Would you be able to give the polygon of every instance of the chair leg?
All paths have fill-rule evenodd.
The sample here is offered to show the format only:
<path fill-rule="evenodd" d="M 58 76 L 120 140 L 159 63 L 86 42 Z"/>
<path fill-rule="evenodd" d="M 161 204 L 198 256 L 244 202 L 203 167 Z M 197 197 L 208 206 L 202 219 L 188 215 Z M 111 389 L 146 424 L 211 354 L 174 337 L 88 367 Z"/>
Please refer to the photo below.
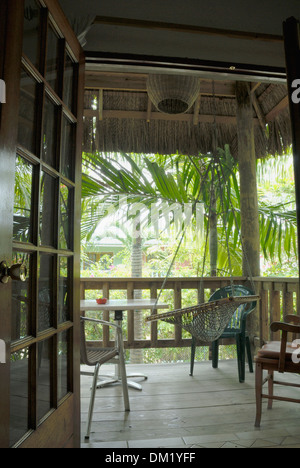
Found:
<path fill-rule="evenodd" d="M 253 365 L 251 349 L 250 341 L 249 336 L 246 336 L 245 342 L 246 344 L 247 355 L 248 359 L 249 371 L 251 373 L 253 373 Z"/>
<path fill-rule="evenodd" d="M 268 409 L 272 409 L 273 400 L 273 396 L 274 378 L 274 373 L 273 371 L 269 371 L 268 374 L 268 397 L 269 395 L 268 401 L 268 405 L 267 407 Z"/>
<path fill-rule="evenodd" d="M 238 369 L 239 383 L 243 383 L 245 379 L 245 346 L 243 343 L 243 339 L 242 341 L 240 335 L 236 335 L 237 359 Z"/>
<path fill-rule="evenodd" d="M 212 342 L 212 367 L 216 369 L 217 367 L 218 369 L 218 365 L 219 349 L 219 340 L 216 340 Z"/>
<path fill-rule="evenodd" d="M 192 339 L 191 352 L 190 369 L 190 376 L 193 376 L 194 364 L 196 348 L 196 340 L 193 336 Z"/>
<path fill-rule="evenodd" d="M 123 340 L 120 340 L 119 345 L 119 366 L 121 375 L 123 394 L 125 411 L 130 411 L 129 395 L 128 392 L 127 377 L 126 370 L 124 353 Z"/>
<path fill-rule="evenodd" d="M 261 418 L 262 410 L 262 388 L 263 372 L 262 365 L 258 362 L 256 363 L 255 380 L 256 404 L 256 414 L 255 427 L 260 427 Z"/>
<path fill-rule="evenodd" d="M 94 406 L 95 396 L 99 371 L 100 367 L 100 363 L 96 364 L 94 373 L 92 389 L 91 390 L 91 394 L 89 408 L 86 433 L 85 438 L 85 439 L 89 439 L 90 435 L 91 425 L 93 412 Z"/>

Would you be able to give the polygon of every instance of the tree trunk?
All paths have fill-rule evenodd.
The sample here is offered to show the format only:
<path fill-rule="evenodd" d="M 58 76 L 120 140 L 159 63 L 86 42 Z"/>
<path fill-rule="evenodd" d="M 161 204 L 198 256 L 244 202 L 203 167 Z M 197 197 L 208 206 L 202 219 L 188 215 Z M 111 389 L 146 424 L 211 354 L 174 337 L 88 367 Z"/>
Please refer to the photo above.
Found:
<path fill-rule="evenodd" d="M 210 202 L 209 225 L 209 240 L 210 262 L 210 276 L 217 276 L 217 270 L 218 248 L 218 243 L 217 222 L 216 199 L 215 189 L 212 185 L 211 191 Z"/>
<path fill-rule="evenodd" d="M 256 172 L 256 162 L 253 125 L 252 106 L 250 95 L 250 90 L 248 84 L 244 82 L 237 82 L 236 88 L 237 108 L 237 125 L 238 147 L 238 153 L 240 180 L 240 197 L 241 219 L 241 232 L 243 245 L 245 252 L 243 256 L 243 274 L 246 276 L 260 276 L 260 247 L 258 206 Z"/>
<path fill-rule="evenodd" d="M 133 277 L 142 277 L 142 239 L 139 219 L 135 219 L 134 223 L 132 241 L 131 269 L 132 267 L 131 275 Z M 139 340 L 143 338 L 143 311 L 134 311 L 134 339 Z M 135 364 L 143 363 L 143 349 L 130 349 L 130 363 Z M 142 290 L 134 290 L 134 299 L 142 299 Z"/>
<path fill-rule="evenodd" d="M 243 276 L 260 276 L 260 251 L 259 220 L 258 205 L 256 171 L 256 160 L 254 138 L 253 119 L 251 98 L 249 85 L 245 82 L 236 82 L 237 121 L 238 153 L 240 181 L 240 198 L 241 220 L 241 235 L 243 247 Z M 251 314 L 248 326 L 252 339 L 259 336 L 259 328 L 258 307 L 255 314 Z"/>

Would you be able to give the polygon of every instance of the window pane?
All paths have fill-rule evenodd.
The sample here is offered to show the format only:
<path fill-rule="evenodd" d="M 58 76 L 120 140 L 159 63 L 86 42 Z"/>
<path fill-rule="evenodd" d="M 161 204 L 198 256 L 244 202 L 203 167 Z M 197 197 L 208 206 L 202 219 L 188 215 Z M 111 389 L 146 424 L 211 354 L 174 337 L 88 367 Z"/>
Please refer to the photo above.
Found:
<path fill-rule="evenodd" d="M 57 188 L 57 183 L 56 179 L 52 177 L 48 174 L 42 171 L 41 184 L 41 194 L 40 205 L 41 209 L 40 216 L 40 244 L 55 247 L 56 245 L 56 234 L 57 216 L 56 212 Z"/>
<path fill-rule="evenodd" d="M 54 257 L 50 255 L 44 254 L 40 256 L 38 272 L 39 278 L 38 305 L 38 331 L 42 331 L 52 326 L 53 326 L 54 316 L 53 292 L 54 276 Z"/>
<path fill-rule="evenodd" d="M 12 264 L 24 263 L 27 268 L 27 277 L 25 282 L 21 281 L 12 281 L 12 322 L 11 320 L 12 328 L 12 341 L 18 340 L 30 335 L 31 333 L 30 327 L 31 313 L 31 303 L 32 305 L 30 283 L 31 265 L 31 255 L 26 253 L 18 252 L 13 252 Z"/>
<path fill-rule="evenodd" d="M 74 111 L 73 101 L 74 101 L 73 97 L 74 79 L 74 68 L 75 66 L 73 62 L 68 53 L 66 53 L 65 67 L 64 76 L 64 102 L 71 111 Z"/>
<path fill-rule="evenodd" d="M 62 138 L 61 166 L 61 171 L 63 175 L 71 180 L 74 180 L 73 168 L 74 164 L 75 132 L 75 127 L 64 115 L 63 119 Z"/>
<path fill-rule="evenodd" d="M 71 271 L 70 264 L 71 260 L 67 257 L 60 257 L 59 262 L 59 284 L 58 307 L 58 323 L 62 323 L 66 321 L 70 320 L 70 305 L 71 283 Z"/>
<path fill-rule="evenodd" d="M 62 399 L 69 391 L 68 386 L 68 361 L 69 361 L 68 357 L 69 339 L 70 333 L 66 331 L 58 334 L 58 400 Z"/>
<path fill-rule="evenodd" d="M 39 421 L 50 411 L 51 407 L 51 369 L 52 361 L 51 363 L 52 349 L 52 339 L 38 343 L 38 361 L 37 384 L 37 416 Z"/>
<path fill-rule="evenodd" d="M 14 240 L 25 242 L 31 242 L 32 236 L 31 216 L 32 212 L 32 200 L 31 196 L 32 192 L 33 172 L 33 166 L 21 157 L 17 155 L 16 161 L 15 184 L 14 205 L 13 236 Z"/>
<path fill-rule="evenodd" d="M 34 79 L 24 70 L 22 70 L 21 77 L 20 103 L 19 112 L 18 139 L 18 143 L 34 154 L 36 154 L 36 134 L 35 130 L 36 122 L 36 108 L 37 92 L 38 86 Z"/>
<path fill-rule="evenodd" d="M 43 143 L 42 152 L 43 162 L 45 162 L 57 170 L 56 156 L 57 150 L 57 134 L 58 112 L 58 108 L 56 106 L 46 94 L 45 99 L 44 111 L 43 124 Z"/>
<path fill-rule="evenodd" d="M 39 55 L 40 33 L 40 8 L 34 0 L 25 0 L 24 22 L 23 45 L 23 50 L 25 54 L 36 68 L 39 68 Z"/>
<path fill-rule="evenodd" d="M 47 46 L 46 69 L 46 74 L 45 78 L 54 91 L 57 92 L 58 90 L 58 67 L 59 59 L 58 61 L 59 55 L 59 39 L 54 31 L 49 24 L 48 31 Z"/>
<path fill-rule="evenodd" d="M 28 430 L 28 381 L 29 359 L 29 349 L 24 349 L 11 355 L 10 366 L 10 383 L 11 387 L 10 392 L 10 446 L 11 446 L 18 442 Z"/>
<path fill-rule="evenodd" d="M 71 240 L 70 224 L 71 220 L 70 218 L 72 203 L 73 193 L 73 189 L 69 189 L 65 184 L 61 184 L 60 189 L 60 230 L 59 249 L 72 249 Z"/>

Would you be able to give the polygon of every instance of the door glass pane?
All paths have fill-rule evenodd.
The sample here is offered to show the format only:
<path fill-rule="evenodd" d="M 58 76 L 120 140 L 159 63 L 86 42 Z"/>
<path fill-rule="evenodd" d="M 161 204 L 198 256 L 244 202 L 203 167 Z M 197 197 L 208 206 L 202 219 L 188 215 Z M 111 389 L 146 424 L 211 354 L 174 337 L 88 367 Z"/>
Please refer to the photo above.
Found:
<path fill-rule="evenodd" d="M 23 51 L 28 58 L 34 66 L 38 69 L 39 67 L 39 57 L 40 31 L 39 27 L 40 21 L 40 8 L 34 0 L 25 0 L 24 22 L 23 45 Z"/>
<path fill-rule="evenodd" d="M 73 97 L 74 85 L 74 64 L 68 53 L 66 53 L 65 67 L 64 76 L 64 94 L 63 98 L 64 102 L 67 106 L 72 112 L 74 111 L 73 106 L 73 101 L 74 101 Z"/>
<path fill-rule="evenodd" d="M 69 362 L 68 355 L 68 348 L 69 332 L 66 331 L 58 334 L 58 357 L 57 355 L 58 361 L 58 400 L 62 399 L 68 392 L 68 360 Z"/>
<path fill-rule="evenodd" d="M 71 243 L 70 228 L 70 217 L 72 202 L 73 189 L 69 189 L 66 185 L 62 184 L 60 186 L 60 228 L 59 249 L 72 249 Z"/>
<path fill-rule="evenodd" d="M 71 180 L 74 180 L 73 170 L 74 160 L 74 153 L 75 143 L 74 139 L 75 133 L 75 126 L 63 115 L 62 136 L 62 140 L 61 163 L 61 171 L 63 175 Z"/>
<path fill-rule="evenodd" d="M 32 205 L 32 198 L 31 196 L 32 192 L 33 172 L 33 166 L 21 157 L 17 155 L 16 161 L 15 184 L 14 211 L 13 238 L 18 241 L 25 242 L 31 242 L 32 238 L 32 227 L 31 223 Z"/>
<path fill-rule="evenodd" d="M 52 349 L 52 338 L 38 343 L 38 360 L 37 383 L 37 417 L 39 422 L 50 410 L 51 408 L 51 369 L 52 361 L 51 363 Z"/>
<path fill-rule="evenodd" d="M 44 109 L 43 126 L 43 139 L 42 154 L 43 162 L 47 163 L 53 168 L 57 169 L 56 157 L 57 155 L 57 135 L 58 113 L 58 108 L 46 94 L 45 99 Z"/>
<path fill-rule="evenodd" d="M 53 326 L 54 314 L 53 306 L 54 278 L 54 257 L 46 254 L 40 255 L 40 259 L 38 271 L 39 277 L 38 306 L 38 331 L 42 331 L 52 326 Z"/>
<path fill-rule="evenodd" d="M 67 257 L 59 257 L 59 283 L 58 306 L 58 323 L 62 323 L 66 321 L 70 320 L 70 295 L 71 273 L 70 262 L 71 260 Z"/>
<path fill-rule="evenodd" d="M 12 331 L 12 341 L 18 340 L 30 335 L 31 333 L 30 327 L 31 313 L 31 306 L 32 302 L 31 297 L 30 279 L 31 269 L 31 254 L 19 252 L 13 252 L 12 264 L 24 263 L 27 268 L 27 277 L 25 282 L 21 281 L 12 281 Z"/>
<path fill-rule="evenodd" d="M 11 353 L 10 367 L 11 365 L 10 380 L 10 387 L 11 385 L 10 394 L 10 446 L 14 445 L 28 430 L 28 402 L 29 394 L 28 390 L 29 384 L 28 380 L 29 362 L 29 349 L 27 348 L 12 354 Z"/>
<path fill-rule="evenodd" d="M 58 92 L 58 80 L 59 46 L 59 39 L 50 24 L 48 30 L 47 46 L 46 69 L 46 74 L 45 78 L 54 91 Z"/>
<path fill-rule="evenodd" d="M 56 243 L 56 222 L 57 216 L 56 212 L 57 210 L 56 206 L 57 194 L 57 183 L 56 179 L 52 177 L 46 172 L 42 172 L 41 183 L 40 208 L 40 243 L 43 245 L 51 246 L 55 247 Z"/>
<path fill-rule="evenodd" d="M 20 103 L 19 112 L 18 137 L 18 143 L 34 154 L 36 154 L 36 120 L 37 108 L 36 103 L 38 86 L 36 81 L 24 70 L 22 70 L 21 77 Z"/>

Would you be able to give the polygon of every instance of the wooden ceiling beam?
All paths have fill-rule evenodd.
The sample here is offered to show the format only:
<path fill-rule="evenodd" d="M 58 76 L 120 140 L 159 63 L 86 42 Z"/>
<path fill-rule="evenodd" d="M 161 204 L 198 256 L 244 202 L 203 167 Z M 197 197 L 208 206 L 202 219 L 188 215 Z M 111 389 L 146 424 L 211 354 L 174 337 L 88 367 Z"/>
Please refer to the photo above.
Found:
<path fill-rule="evenodd" d="M 289 106 L 288 97 L 289 96 L 285 96 L 269 113 L 265 116 L 265 118 L 267 122 L 271 121 L 284 109 Z"/>
<path fill-rule="evenodd" d="M 88 89 L 98 89 L 122 91 L 141 91 L 146 92 L 147 88 L 146 83 L 147 79 L 146 75 L 129 76 L 122 74 L 98 74 L 86 72 L 85 77 L 85 87 Z M 215 81 L 215 96 L 235 98 L 235 82 L 229 81 Z M 213 95 L 212 80 L 201 80 L 200 82 L 202 95 Z"/>
<path fill-rule="evenodd" d="M 174 23 L 134 19 L 130 18 L 124 18 L 104 16 L 96 16 L 93 24 L 102 24 L 106 25 L 146 29 L 166 31 L 181 33 L 220 36 L 237 39 L 262 41 L 271 42 L 283 42 L 283 35 L 275 35 L 262 33 L 243 31 L 231 30 L 193 25 L 176 24 Z"/>

